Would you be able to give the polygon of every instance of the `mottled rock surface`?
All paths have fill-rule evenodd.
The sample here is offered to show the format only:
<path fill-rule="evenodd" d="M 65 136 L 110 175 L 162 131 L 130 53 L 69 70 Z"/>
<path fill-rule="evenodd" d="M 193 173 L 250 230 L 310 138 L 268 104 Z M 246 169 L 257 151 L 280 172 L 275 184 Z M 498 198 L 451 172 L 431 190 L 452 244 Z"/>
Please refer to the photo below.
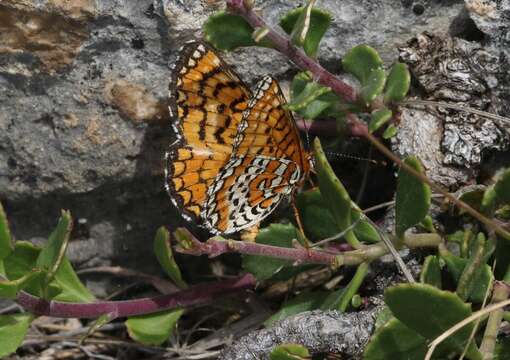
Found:
<path fill-rule="evenodd" d="M 393 141 L 393 148 L 399 156 L 417 155 L 422 161 L 430 178 L 436 182 L 448 187 L 455 188 L 474 181 L 478 173 L 483 153 L 492 150 L 502 151 L 507 148 L 510 123 L 491 119 L 470 112 L 432 106 L 409 106 L 403 110 L 401 117 L 400 131 Z M 495 114 L 506 115 L 509 104 L 503 92 L 507 82 L 504 78 L 510 69 L 505 54 L 466 40 L 428 33 L 422 33 L 408 42 L 406 46 L 400 48 L 400 58 L 409 65 L 415 80 L 421 91 L 420 98 L 462 106 Z"/>
<path fill-rule="evenodd" d="M 341 313 L 337 311 L 319 311 L 305 312 L 287 318 L 274 324 L 270 328 L 257 331 L 241 338 L 221 353 L 221 359 L 234 360 L 269 359 L 269 354 L 275 346 L 285 343 L 295 343 L 303 345 L 313 353 L 323 353 L 344 354 L 350 358 L 359 358 L 373 330 L 376 315 L 381 308 L 373 308 L 372 310 L 353 313 Z"/>

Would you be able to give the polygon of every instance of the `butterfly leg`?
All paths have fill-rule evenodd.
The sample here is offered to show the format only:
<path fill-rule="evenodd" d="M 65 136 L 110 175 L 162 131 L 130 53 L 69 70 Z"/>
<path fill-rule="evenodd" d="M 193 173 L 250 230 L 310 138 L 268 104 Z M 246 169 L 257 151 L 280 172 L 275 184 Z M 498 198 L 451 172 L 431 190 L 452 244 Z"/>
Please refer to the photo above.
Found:
<path fill-rule="evenodd" d="M 304 244 L 307 249 L 311 248 L 310 247 L 309 241 L 305 234 L 304 229 L 299 212 L 299 211 L 296 204 L 296 197 L 295 192 L 292 193 L 291 202 L 294 213 L 295 219 L 302 237 L 304 240 Z"/>
<path fill-rule="evenodd" d="M 253 242 L 255 242 L 259 231 L 260 226 L 260 222 L 256 224 L 241 231 L 240 237 L 242 241 Z"/>

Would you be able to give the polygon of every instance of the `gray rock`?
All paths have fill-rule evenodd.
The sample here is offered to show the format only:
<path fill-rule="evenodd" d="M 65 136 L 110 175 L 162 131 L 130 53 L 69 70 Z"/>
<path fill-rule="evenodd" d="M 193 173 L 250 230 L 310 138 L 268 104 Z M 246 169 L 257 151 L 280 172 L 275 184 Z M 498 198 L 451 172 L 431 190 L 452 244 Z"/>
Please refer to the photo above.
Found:
<path fill-rule="evenodd" d="M 325 353 L 342 354 L 350 358 L 359 358 L 374 328 L 375 317 L 380 310 L 380 307 L 375 307 L 371 310 L 354 313 L 341 313 L 337 311 L 319 311 L 305 312 L 289 317 L 274 324 L 270 328 L 253 332 L 241 338 L 222 352 L 219 359 L 228 360 L 238 360 L 269 359 L 269 354 L 276 346 L 286 343 L 302 344 L 312 353 Z"/>

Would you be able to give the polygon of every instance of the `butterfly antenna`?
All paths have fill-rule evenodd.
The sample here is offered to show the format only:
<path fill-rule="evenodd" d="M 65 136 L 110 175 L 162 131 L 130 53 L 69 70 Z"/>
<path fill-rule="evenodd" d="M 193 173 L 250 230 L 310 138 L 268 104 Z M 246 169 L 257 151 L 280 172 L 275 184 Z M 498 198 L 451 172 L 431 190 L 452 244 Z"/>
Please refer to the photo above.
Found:
<path fill-rule="evenodd" d="M 373 164 L 385 166 L 387 165 L 387 162 L 383 160 L 380 161 L 369 158 L 360 157 L 358 156 L 341 153 L 338 153 L 328 151 L 324 153 L 327 155 L 333 155 L 339 157 L 344 158 L 361 161 L 365 161 L 369 162 Z"/>
<path fill-rule="evenodd" d="M 306 140 L 307 149 L 310 149 L 311 145 L 310 146 L 310 141 L 309 132 L 306 120 L 303 118 L 301 118 L 302 122 L 303 122 L 303 126 L 305 130 L 305 134 Z"/>

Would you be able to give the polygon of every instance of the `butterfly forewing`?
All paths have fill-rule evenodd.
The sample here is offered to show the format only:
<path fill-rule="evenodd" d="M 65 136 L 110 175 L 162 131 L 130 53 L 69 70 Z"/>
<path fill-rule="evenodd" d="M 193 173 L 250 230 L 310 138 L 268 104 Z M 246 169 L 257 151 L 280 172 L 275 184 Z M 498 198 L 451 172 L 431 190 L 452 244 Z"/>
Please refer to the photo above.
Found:
<path fill-rule="evenodd" d="M 205 44 L 198 42 L 186 44 L 174 69 L 173 80 L 170 85 L 170 112 L 175 117 L 173 124 L 178 140 L 167 153 L 166 180 L 165 185 L 173 201 L 187 216 L 198 220 L 206 197 L 207 189 L 223 166 L 228 162 L 233 149 L 233 145 L 242 116 L 251 95 L 249 90 L 232 70 Z"/>

